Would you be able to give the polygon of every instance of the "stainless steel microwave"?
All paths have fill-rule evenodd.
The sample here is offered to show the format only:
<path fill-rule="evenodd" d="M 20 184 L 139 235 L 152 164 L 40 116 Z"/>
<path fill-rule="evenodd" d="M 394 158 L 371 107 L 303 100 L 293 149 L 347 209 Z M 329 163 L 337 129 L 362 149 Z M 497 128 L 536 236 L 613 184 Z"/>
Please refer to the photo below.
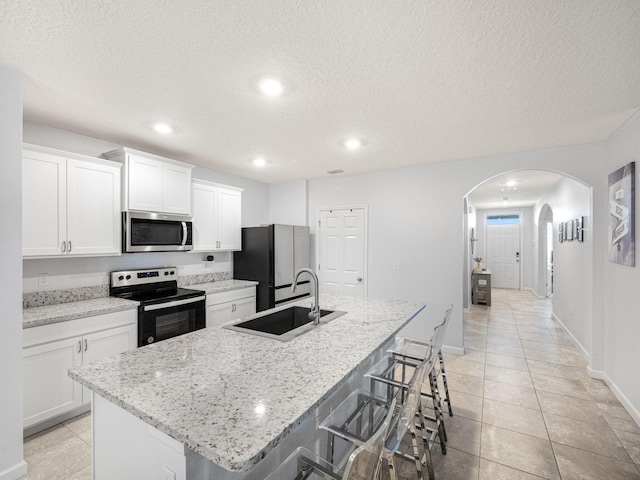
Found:
<path fill-rule="evenodd" d="M 192 218 L 187 216 L 157 213 L 128 211 L 122 213 L 123 223 L 122 238 L 123 236 L 122 250 L 127 253 L 142 252 L 188 251 L 193 249 Z"/>

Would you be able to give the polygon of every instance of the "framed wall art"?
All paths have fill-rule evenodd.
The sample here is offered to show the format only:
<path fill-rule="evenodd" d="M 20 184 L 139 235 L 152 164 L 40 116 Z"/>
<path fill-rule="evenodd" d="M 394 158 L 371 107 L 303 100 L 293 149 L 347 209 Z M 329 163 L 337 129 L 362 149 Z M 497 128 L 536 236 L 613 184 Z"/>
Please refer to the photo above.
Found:
<path fill-rule="evenodd" d="M 609 175 L 608 207 L 609 213 L 608 238 L 609 261 L 618 264 L 635 267 L 635 162 L 631 162 Z"/>

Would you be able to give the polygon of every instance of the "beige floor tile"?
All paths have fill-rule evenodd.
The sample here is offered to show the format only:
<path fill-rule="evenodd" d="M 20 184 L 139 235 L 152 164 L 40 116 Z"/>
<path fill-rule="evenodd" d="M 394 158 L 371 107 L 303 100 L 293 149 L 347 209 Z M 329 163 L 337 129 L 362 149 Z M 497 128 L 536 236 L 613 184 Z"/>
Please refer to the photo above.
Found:
<path fill-rule="evenodd" d="M 532 388 L 533 386 L 532 380 L 529 372 L 491 365 L 487 365 L 485 368 L 485 379 L 509 384 L 519 386 Z"/>
<path fill-rule="evenodd" d="M 28 474 L 21 480 L 68 480 L 74 475 L 91 466 L 91 448 L 77 436 L 72 437 L 47 450 L 40 453 L 27 460 L 28 466 Z"/>
<path fill-rule="evenodd" d="M 630 432 L 619 430 L 614 430 L 618 437 L 627 451 L 631 459 L 636 465 L 640 465 L 640 434 L 628 433 Z"/>
<path fill-rule="evenodd" d="M 517 348 L 521 348 L 521 343 L 519 338 L 515 337 L 500 336 L 488 334 L 487 337 L 487 346 L 504 346 Z"/>
<path fill-rule="evenodd" d="M 553 443 L 553 448 L 556 456 L 559 469 L 562 475 L 562 480 L 636 480 L 640 479 L 640 473 L 637 468 L 631 463 L 621 461 L 582 450 L 559 444 Z"/>
<path fill-rule="evenodd" d="M 486 364 L 491 365 L 514 369 L 516 370 L 529 371 L 529 368 L 527 362 L 524 358 L 520 358 L 511 356 L 501 355 L 489 352 L 487 352 L 485 360 Z"/>
<path fill-rule="evenodd" d="M 501 345 L 489 344 L 487 342 L 486 351 L 489 353 L 511 356 L 521 358 L 525 358 L 524 350 L 520 347 L 517 347 Z"/>
<path fill-rule="evenodd" d="M 550 439 L 552 442 L 561 444 L 602 455 L 618 459 L 618 460 L 630 462 L 631 460 L 620 440 L 612 429 L 603 425 L 595 425 L 591 422 L 577 420 L 562 416 L 547 413 L 543 413 Z"/>
<path fill-rule="evenodd" d="M 555 377 L 548 375 L 540 375 L 535 373 L 531 375 L 536 390 L 541 390 L 560 395 L 563 395 L 590 400 L 594 400 L 580 381 Z"/>
<path fill-rule="evenodd" d="M 454 416 L 459 416 L 477 421 L 482 421 L 483 400 L 482 396 L 468 394 L 463 392 L 455 391 L 450 388 L 450 395 Z M 447 421 L 445 417 L 445 422 Z"/>
<path fill-rule="evenodd" d="M 25 460 L 29 460 L 36 456 L 37 456 L 52 449 L 75 436 L 73 432 L 67 428 L 62 424 L 56 426 L 29 437 L 24 440 L 23 448 Z"/>
<path fill-rule="evenodd" d="M 534 360 L 557 364 L 562 365 L 572 365 L 564 356 L 560 351 L 553 352 L 549 351 L 544 351 L 533 349 L 527 348 L 523 348 L 527 360 Z"/>
<path fill-rule="evenodd" d="M 584 367 L 577 367 L 550 363 L 534 360 L 527 360 L 527 362 L 529 369 L 532 374 L 547 375 L 576 380 L 583 380 L 589 378 Z"/>
<path fill-rule="evenodd" d="M 447 439 L 446 446 L 474 455 L 478 456 L 480 451 L 481 429 L 481 423 L 473 420 L 456 415 L 452 417 L 445 416 L 445 426 L 447 433 Z"/>
<path fill-rule="evenodd" d="M 544 439 L 548 439 L 547 431 L 543 417 L 540 411 L 497 401 L 485 398 L 483 410 L 483 424 L 487 424 L 495 426 Z"/>
<path fill-rule="evenodd" d="M 87 432 L 91 432 L 91 416 L 90 412 L 89 412 L 64 422 L 64 425 L 77 435 L 80 435 Z"/>
<path fill-rule="evenodd" d="M 532 388 L 512 385 L 485 379 L 484 392 L 484 398 L 498 401 L 531 409 L 540 410 L 540 408 L 535 390 Z"/>
<path fill-rule="evenodd" d="M 489 425 L 483 425 L 481 443 L 481 452 L 480 457 L 503 465 L 548 479 L 560 479 L 550 441 Z"/>
<path fill-rule="evenodd" d="M 541 390 L 537 390 L 537 396 L 542 412 L 559 415 L 577 420 L 587 420 L 595 425 L 601 425 L 608 426 L 609 424 L 596 403 L 591 400 L 559 395 Z"/>
<path fill-rule="evenodd" d="M 437 480 L 477 480 L 479 472 L 479 457 L 453 448 L 447 448 L 447 455 L 443 455 L 439 449 L 435 449 L 432 454 L 432 458 L 434 469 L 434 475 Z M 407 480 L 416 478 L 414 471 L 414 477 L 407 477 Z"/>
<path fill-rule="evenodd" d="M 603 380 L 589 378 L 587 379 L 582 379 L 581 382 L 585 388 L 596 402 L 599 403 L 609 404 L 613 406 L 618 406 L 621 404 Z"/>
<path fill-rule="evenodd" d="M 452 390 L 482 397 L 483 393 L 484 378 L 482 378 L 461 374 L 457 372 L 449 372 L 448 370 L 447 375 L 449 389 Z"/>
<path fill-rule="evenodd" d="M 480 467 L 479 480 L 539 480 L 540 477 L 518 470 L 484 459 L 480 459 Z"/>
<path fill-rule="evenodd" d="M 483 363 L 470 361 L 466 360 L 465 356 L 457 356 L 455 357 L 451 356 L 446 359 L 445 367 L 447 374 L 454 372 L 466 375 L 482 378 L 484 377 L 484 371 L 485 367 Z"/>
<path fill-rule="evenodd" d="M 608 404 L 598 403 L 597 405 L 609 424 L 613 429 L 620 430 L 640 435 L 640 429 L 631 416 L 620 404 Z"/>
<path fill-rule="evenodd" d="M 463 357 L 466 361 L 471 361 L 479 363 L 484 363 L 486 356 L 486 351 L 479 350 L 475 350 L 471 348 L 466 348 Z"/>

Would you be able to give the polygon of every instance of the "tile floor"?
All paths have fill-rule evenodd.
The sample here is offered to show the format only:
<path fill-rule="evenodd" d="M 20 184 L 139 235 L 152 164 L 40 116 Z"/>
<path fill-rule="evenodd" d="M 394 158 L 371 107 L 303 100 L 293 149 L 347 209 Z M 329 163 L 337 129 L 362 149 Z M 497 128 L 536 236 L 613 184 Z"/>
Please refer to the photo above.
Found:
<path fill-rule="evenodd" d="M 445 360 L 454 415 L 445 419 L 449 439 L 447 455 L 443 456 L 437 447 L 434 451 L 435 474 L 438 480 L 466 480 L 607 479 L 640 479 L 640 429 L 604 383 L 587 377 L 585 360 L 561 327 L 551 317 L 551 304 L 526 292 L 493 289 L 492 307 L 474 306 L 464 317 L 466 356 L 446 355 Z M 29 474 L 22 479 L 71 480 L 90 479 L 90 418 L 88 414 L 24 440 L 25 458 L 29 465 Z M 399 467 L 402 480 L 416 478 L 411 464 L 407 463 Z"/>

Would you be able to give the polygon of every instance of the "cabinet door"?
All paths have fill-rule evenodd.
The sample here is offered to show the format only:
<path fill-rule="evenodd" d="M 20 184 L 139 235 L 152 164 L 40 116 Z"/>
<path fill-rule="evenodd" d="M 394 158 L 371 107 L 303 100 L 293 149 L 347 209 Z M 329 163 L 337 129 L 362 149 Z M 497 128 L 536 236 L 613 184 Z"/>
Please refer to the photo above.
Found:
<path fill-rule="evenodd" d="M 135 210 L 159 212 L 163 212 L 163 163 L 155 160 L 136 155 L 128 154 L 128 210 Z"/>
<path fill-rule="evenodd" d="M 218 237 L 220 250 L 241 250 L 241 191 L 219 189 L 218 194 Z"/>
<path fill-rule="evenodd" d="M 116 167 L 69 159 L 67 163 L 67 226 L 68 254 L 115 254 L 120 253 L 120 234 L 121 230 L 120 211 L 120 169 Z"/>
<path fill-rule="evenodd" d="M 256 303 L 255 296 L 249 298 L 241 299 L 234 302 L 235 308 L 232 307 L 232 311 L 231 315 L 232 319 L 239 319 L 256 313 Z"/>
<path fill-rule="evenodd" d="M 212 305 L 207 307 L 206 316 L 206 327 L 209 327 L 223 324 L 231 319 L 232 302 L 223 303 Z"/>
<path fill-rule="evenodd" d="M 61 255 L 66 248 L 66 181 L 66 159 L 44 153 L 24 151 L 22 166 L 22 204 L 23 256 Z"/>
<path fill-rule="evenodd" d="M 132 324 L 95 333 L 84 336 L 82 340 L 82 347 L 83 353 L 82 364 L 85 365 L 104 358 L 108 356 L 125 352 L 136 348 L 137 344 L 137 334 L 136 325 Z M 83 387 L 83 403 L 89 403 L 91 399 L 90 390 Z"/>
<path fill-rule="evenodd" d="M 191 169 L 177 165 L 169 164 L 163 164 L 163 204 L 162 211 L 168 213 L 183 214 L 187 215 L 191 213 Z"/>
<path fill-rule="evenodd" d="M 216 188 L 205 185 L 194 183 L 192 193 L 193 234 L 194 250 L 199 251 L 214 251 L 218 249 L 217 245 L 218 235 L 217 220 L 218 198 L 218 192 Z"/>
<path fill-rule="evenodd" d="M 23 376 L 24 382 L 23 391 L 24 421 L 22 425 L 26 428 L 55 416 L 72 410 L 82 405 L 82 389 L 80 384 L 72 380 L 67 374 L 68 369 L 81 364 L 82 352 L 82 338 L 78 337 L 36 346 L 23 349 Z"/>

